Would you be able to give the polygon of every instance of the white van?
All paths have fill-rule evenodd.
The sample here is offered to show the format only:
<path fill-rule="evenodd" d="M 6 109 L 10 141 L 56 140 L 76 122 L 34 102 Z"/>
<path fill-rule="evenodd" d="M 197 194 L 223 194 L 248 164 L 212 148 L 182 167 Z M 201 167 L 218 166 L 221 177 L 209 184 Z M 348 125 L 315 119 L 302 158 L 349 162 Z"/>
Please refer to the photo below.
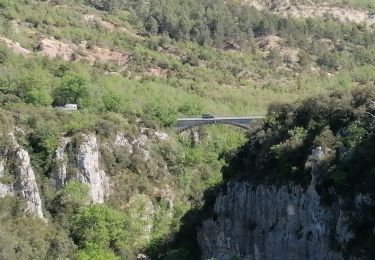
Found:
<path fill-rule="evenodd" d="M 78 105 L 76 104 L 65 104 L 65 106 L 63 108 L 66 110 L 77 110 L 78 109 Z"/>

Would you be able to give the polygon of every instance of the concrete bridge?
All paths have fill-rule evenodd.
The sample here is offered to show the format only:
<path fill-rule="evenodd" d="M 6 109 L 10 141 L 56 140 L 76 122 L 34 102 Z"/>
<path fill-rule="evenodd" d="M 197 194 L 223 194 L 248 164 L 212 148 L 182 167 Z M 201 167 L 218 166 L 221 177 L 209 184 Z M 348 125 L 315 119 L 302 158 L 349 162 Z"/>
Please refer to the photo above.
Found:
<path fill-rule="evenodd" d="M 191 128 L 204 125 L 215 124 L 222 124 L 231 125 L 242 128 L 247 129 L 249 129 L 260 121 L 265 117 L 257 116 L 251 116 L 247 117 L 220 117 L 204 118 L 200 117 L 190 118 L 181 118 L 177 119 L 177 121 L 175 125 L 175 130 L 176 128 L 177 132 L 182 132 Z"/>

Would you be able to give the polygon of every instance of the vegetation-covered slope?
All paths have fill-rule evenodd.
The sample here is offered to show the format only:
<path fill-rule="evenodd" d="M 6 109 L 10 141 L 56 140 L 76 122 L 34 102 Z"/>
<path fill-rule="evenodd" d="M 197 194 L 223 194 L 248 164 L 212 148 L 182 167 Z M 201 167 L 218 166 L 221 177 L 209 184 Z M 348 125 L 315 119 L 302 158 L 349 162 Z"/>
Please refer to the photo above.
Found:
<path fill-rule="evenodd" d="M 373 193 L 374 189 L 373 170 L 371 159 L 374 153 L 373 149 L 374 113 L 374 88 L 361 88 L 348 92 L 335 92 L 327 96 L 318 96 L 293 104 L 273 104 L 269 109 L 263 127 L 251 136 L 249 141 L 240 151 L 238 156 L 234 157 L 239 159 L 238 163 L 233 163 L 233 167 L 238 167 L 241 177 L 248 177 L 254 181 L 284 184 L 293 181 L 306 184 L 310 183 L 310 175 L 306 173 L 304 164 L 313 149 L 318 147 L 329 148 L 331 154 L 330 161 L 327 166 L 327 175 L 323 178 L 341 192 L 351 194 L 356 192 Z"/>
<path fill-rule="evenodd" d="M 220 115 L 238 115 L 263 114 L 270 103 L 280 100 L 293 102 L 303 97 L 356 86 L 373 86 L 375 62 L 375 33 L 362 24 L 341 23 L 328 18 L 287 18 L 253 8 L 245 2 L 216 0 L 212 1 L 189 0 L 147 1 L 87 0 L 83 1 L 63 0 L 44 1 L 30 0 L 18 1 L 0 0 L 0 104 L 1 156 L 8 145 L 8 133 L 16 129 L 23 129 L 17 141 L 29 151 L 43 199 L 43 204 L 48 223 L 23 218 L 24 200 L 17 198 L 1 198 L 1 258 L 16 259 L 68 257 L 82 259 L 134 258 L 136 254 L 148 248 L 157 257 L 161 243 L 172 239 L 181 222 L 181 217 L 191 208 L 201 206 L 203 192 L 221 181 L 220 169 L 224 164 L 223 155 L 244 142 L 243 133 L 230 128 L 212 127 L 201 131 L 202 143 L 195 145 L 186 138 L 177 136 L 170 128 L 178 116 L 195 115 L 210 112 Z M 55 165 L 55 153 L 63 135 L 78 141 L 81 133 L 94 133 L 98 136 L 103 167 L 114 183 L 114 192 L 104 205 L 88 205 L 84 185 L 74 182 L 57 191 L 51 183 L 51 173 Z M 151 162 L 144 163 L 139 151 L 131 155 L 118 150 L 108 152 L 106 148 L 119 132 L 125 132 L 127 136 L 137 138 L 144 127 L 164 131 L 171 137 L 168 142 L 154 141 L 149 149 Z M 148 203 L 134 198 L 135 194 L 148 197 L 155 209 L 151 222 L 151 232 L 143 232 L 144 221 L 140 218 Z M 160 193 L 168 184 L 174 197 L 172 209 Z M 55 108 L 66 103 L 78 103 L 79 111 L 68 113 Z M 193 257 L 189 251 L 182 249 L 172 253 L 177 259 Z M 13 183 L 15 176 L 11 170 L 1 177 L 1 183 Z M 68 171 L 73 174 L 77 171 L 72 164 Z"/>
<path fill-rule="evenodd" d="M 80 80 L 91 91 L 79 102 L 82 107 L 109 110 L 122 109 L 133 113 L 154 115 L 168 124 L 178 114 L 198 114 L 203 111 L 212 111 L 222 114 L 238 114 L 261 113 L 265 111 L 267 104 L 278 99 L 281 95 L 288 100 L 331 89 L 344 88 L 357 84 L 369 84 L 374 80 L 371 72 L 374 65 L 374 34 L 361 25 L 341 23 L 316 19 L 303 20 L 279 17 L 258 11 L 250 6 L 234 3 L 193 1 L 184 5 L 177 1 L 152 1 L 152 6 L 138 2 L 125 2 L 123 9 L 115 9 L 110 12 L 101 12 L 70 1 L 53 3 L 36 1 L 30 1 L 26 4 L 20 2 L 2 1 L 2 36 L 16 41 L 29 51 L 48 57 L 61 57 L 66 60 L 76 61 L 72 64 L 61 61 L 52 61 L 40 57 L 18 58 L 3 50 L 1 85 L 3 95 L 14 95 L 29 103 L 46 106 L 66 101 L 67 97 L 56 100 L 57 89 L 72 77 L 79 74 Z M 149 37 L 140 37 L 134 33 L 152 35 Z M 79 95 L 68 99 L 78 102 Z M 182 27 L 182 17 L 187 24 Z M 180 28 L 185 28 L 185 32 L 179 32 Z M 90 67 L 81 63 L 95 65 Z M 51 41 L 51 36 L 57 40 Z"/>
<path fill-rule="evenodd" d="M 347 247 L 341 249 L 348 253 L 367 259 L 371 259 L 375 256 L 372 247 L 375 240 L 373 229 L 375 219 L 373 202 L 368 205 L 357 198 L 361 194 L 374 202 L 375 196 L 375 165 L 373 161 L 375 153 L 374 147 L 375 107 L 375 92 L 373 87 L 365 89 L 361 88 L 348 92 L 335 92 L 327 96 L 314 97 L 295 104 L 276 104 L 270 107 L 263 127 L 250 136 L 249 141 L 229 161 L 229 166 L 224 169 L 224 177 L 228 180 L 244 180 L 256 183 L 275 185 L 301 184 L 306 188 L 311 182 L 311 167 L 308 166 L 309 157 L 316 148 L 324 154 L 324 163 L 320 167 L 317 179 L 317 190 L 322 198 L 323 205 L 330 205 L 342 198 L 342 210 L 350 216 L 349 223 L 355 236 L 349 240 Z"/>

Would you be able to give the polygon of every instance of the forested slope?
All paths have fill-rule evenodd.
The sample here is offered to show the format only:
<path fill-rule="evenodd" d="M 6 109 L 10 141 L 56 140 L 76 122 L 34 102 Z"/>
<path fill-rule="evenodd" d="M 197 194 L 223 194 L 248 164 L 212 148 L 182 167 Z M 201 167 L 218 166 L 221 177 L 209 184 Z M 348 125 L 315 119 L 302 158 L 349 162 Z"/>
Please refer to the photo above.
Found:
<path fill-rule="evenodd" d="M 178 116 L 196 116 L 209 112 L 219 115 L 264 115 L 269 104 L 280 100 L 293 102 L 305 97 L 358 87 L 373 87 L 375 79 L 375 34 L 371 26 L 361 23 L 342 22 L 331 17 L 286 17 L 266 9 L 260 10 L 248 1 L 198 0 L 181 1 L 59 0 L 44 1 L 30 0 L 20 1 L 0 0 L 0 154 L 1 192 L 7 195 L 0 199 L 1 213 L 0 258 L 15 259 L 54 259 L 61 257 L 84 259 L 134 259 L 141 251 L 155 257 L 197 258 L 191 243 L 171 252 L 164 245 L 173 240 L 185 213 L 202 205 L 203 192 L 222 182 L 220 170 L 224 163 L 224 155 L 244 143 L 244 133 L 228 127 L 211 127 L 199 130 L 200 143 L 192 142 L 189 137 L 175 134 L 172 127 Z M 44 219 L 24 218 L 28 200 L 17 167 L 21 157 L 26 162 L 26 151 L 30 156 L 30 164 L 35 176 L 33 191 L 38 187 Z M 104 184 L 103 171 L 108 179 L 108 187 L 103 204 L 91 204 L 93 188 Z M 78 111 L 69 112 L 56 108 L 67 103 L 78 103 Z M 361 11 L 372 12 L 371 5 L 343 5 L 339 8 L 357 8 Z M 101 177 L 95 185 L 85 179 L 91 171 Z M 91 164 L 84 158 L 91 158 Z"/>

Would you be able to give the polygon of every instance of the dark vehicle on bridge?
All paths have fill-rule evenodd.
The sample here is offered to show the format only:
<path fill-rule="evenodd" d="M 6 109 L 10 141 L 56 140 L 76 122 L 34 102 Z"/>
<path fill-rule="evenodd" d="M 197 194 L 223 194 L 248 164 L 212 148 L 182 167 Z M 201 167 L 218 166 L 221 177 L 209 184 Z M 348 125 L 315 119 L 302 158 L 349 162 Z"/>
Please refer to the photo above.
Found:
<path fill-rule="evenodd" d="M 207 114 L 202 114 L 202 118 L 207 119 L 214 118 L 216 117 L 212 114 L 206 113 Z"/>

